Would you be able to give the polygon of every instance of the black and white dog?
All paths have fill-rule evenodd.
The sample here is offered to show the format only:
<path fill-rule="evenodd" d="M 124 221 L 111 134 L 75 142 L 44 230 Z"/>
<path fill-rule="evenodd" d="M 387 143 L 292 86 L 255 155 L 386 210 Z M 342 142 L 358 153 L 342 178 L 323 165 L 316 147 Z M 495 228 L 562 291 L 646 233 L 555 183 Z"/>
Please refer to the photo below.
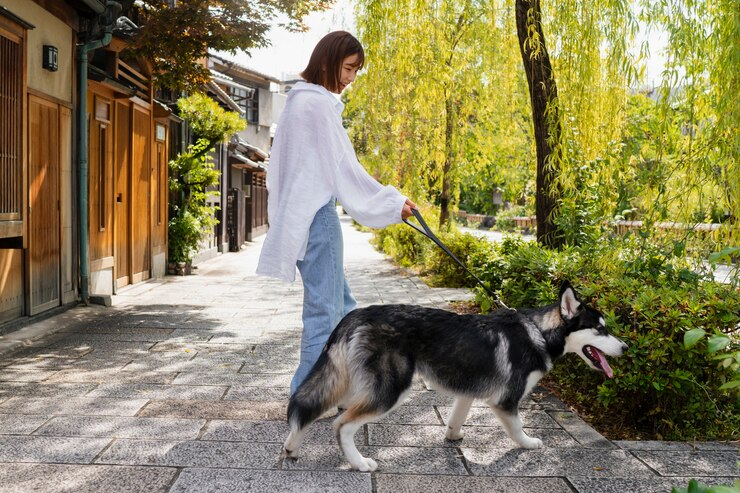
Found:
<path fill-rule="evenodd" d="M 608 333 L 602 313 L 581 302 L 571 285 L 566 282 L 560 290 L 559 302 L 540 309 L 499 310 L 489 315 L 460 315 L 443 310 L 409 305 L 377 305 L 352 311 L 335 328 L 311 373 L 290 399 L 288 410 L 289 435 L 284 445 L 284 456 L 295 457 L 309 425 L 332 407 L 339 405 L 347 409 L 335 421 L 334 425 L 339 445 L 352 467 L 361 471 L 374 471 L 377 467 L 375 460 L 361 456 L 354 443 L 353 436 L 360 427 L 390 412 L 406 398 L 416 372 L 432 387 L 456 396 L 446 435 L 451 441 L 463 438 L 462 427 L 474 399 L 483 399 L 490 406 L 511 439 L 524 448 L 541 448 L 542 442 L 525 434 L 518 413 L 519 403 L 552 366 L 555 359 L 567 352 L 577 353 L 591 368 L 613 375 L 604 355 L 621 356 L 627 345 Z"/>

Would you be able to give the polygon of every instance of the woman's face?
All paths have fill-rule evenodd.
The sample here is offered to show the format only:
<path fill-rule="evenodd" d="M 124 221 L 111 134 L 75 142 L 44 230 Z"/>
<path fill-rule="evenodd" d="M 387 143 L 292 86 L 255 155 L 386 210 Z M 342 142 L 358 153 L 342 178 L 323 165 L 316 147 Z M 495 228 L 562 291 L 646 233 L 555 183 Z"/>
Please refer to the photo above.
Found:
<path fill-rule="evenodd" d="M 359 54 L 354 54 L 345 58 L 342 62 L 340 70 L 339 86 L 335 92 L 337 94 L 341 94 L 346 87 L 355 80 L 356 75 L 360 68 L 359 61 Z"/>

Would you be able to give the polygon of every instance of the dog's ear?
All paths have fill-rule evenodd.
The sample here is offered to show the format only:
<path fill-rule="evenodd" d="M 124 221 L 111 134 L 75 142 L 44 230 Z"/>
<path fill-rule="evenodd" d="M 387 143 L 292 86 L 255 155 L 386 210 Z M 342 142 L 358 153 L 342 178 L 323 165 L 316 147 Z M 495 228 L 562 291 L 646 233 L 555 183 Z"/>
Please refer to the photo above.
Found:
<path fill-rule="evenodd" d="M 581 305 L 581 301 L 579 299 L 577 294 L 568 281 L 565 281 L 560 290 L 560 309 L 561 315 L 565 320 L 569 320 L 575 317 Z"/>

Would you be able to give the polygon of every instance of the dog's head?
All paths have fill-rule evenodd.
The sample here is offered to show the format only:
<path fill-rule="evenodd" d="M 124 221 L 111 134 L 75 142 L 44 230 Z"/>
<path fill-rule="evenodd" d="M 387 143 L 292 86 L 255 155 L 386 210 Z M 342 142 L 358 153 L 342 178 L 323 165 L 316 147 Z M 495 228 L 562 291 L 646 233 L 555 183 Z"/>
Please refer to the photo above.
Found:
<path fill-rule="evenodd" d="M 628 347 L 625 343 L 608 332 L 603 315 L 597 310 L 582 302 L 571 285 L 566 280 L 560 291 L 560 314 L 565 324 L 565 352 L 575 353 L 579 356 L 592 368 L 603 372 L 608 378 L 612 378 L 613 372 L 606 359 L 605 355 L 614 356 L 621 356 Z"/>

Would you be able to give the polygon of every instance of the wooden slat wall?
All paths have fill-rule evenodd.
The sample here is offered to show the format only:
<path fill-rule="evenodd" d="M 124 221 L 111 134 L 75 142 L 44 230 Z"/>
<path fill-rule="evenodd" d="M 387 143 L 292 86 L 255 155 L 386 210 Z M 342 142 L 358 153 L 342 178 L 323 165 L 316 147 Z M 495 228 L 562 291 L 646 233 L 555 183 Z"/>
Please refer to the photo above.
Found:
<path fill-rule="evenodd" d="M 131 252 L 131 188 L 130 184 L 131 174 L 130 162 L 131 156 L 131 109 L 129 101 L 117 101 L 115 113 L 116 122 L 115 129 L 116 134 L 115 145 L 115 191 L 114 195 L 115 225 L 115 248 L 114 252 L 115 258 L 116 284 L 118 288 L 130 284 L 131 274 L 130 256 Z"/>
<path fill-rule="evenodd" d="M 151 164 L 151 121 L 149 111 L 135 104 L 133 108 L 132 158 L 131 165 L 132 178 L 131 182 L 132 192 L 132 272 L 133 276 L 132 283 L 139 282 L 150 277 L 151 260 L 150 241 L 150 222 L 151 214 L 150 210 Z"/>
<path fill-rule="evenodd" d="M 60 245 L 61 237 L 60 220 L 59 106 L 55 103 L 49 102 L 35 96 L 29 96 L 29 203 L 30 209 L 29 220 L 29 245 L 28 249 L 29 275 L 30 315 L 60 304 Z"/>
<path fill-rule="evenodd" d="M 25 299 L 24 297 L 23 266 L 23 251 L 20 249 L 0 249 L 0 324 L 17 318 L 23 316 Z"/>

